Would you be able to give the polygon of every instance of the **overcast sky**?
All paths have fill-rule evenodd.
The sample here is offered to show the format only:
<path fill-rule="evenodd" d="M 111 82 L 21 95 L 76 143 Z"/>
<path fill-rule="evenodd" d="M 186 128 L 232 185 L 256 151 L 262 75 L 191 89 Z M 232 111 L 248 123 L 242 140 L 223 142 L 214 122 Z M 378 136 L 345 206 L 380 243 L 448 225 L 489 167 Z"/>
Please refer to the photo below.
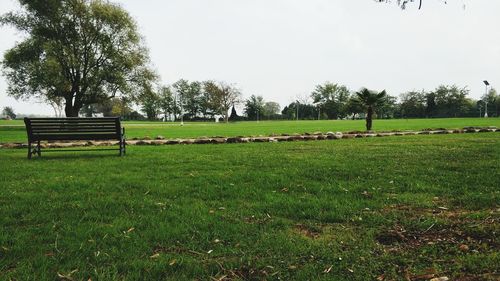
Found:
<path fill-rule="evenodd" d="M 500 1 L 484 0 L 449 0 L 446 6 L 441 0 L 425 0 L 422 11 L 414 5 L 403 12 L 393 4 L 379 4 L 372 0 L 120 0 L 114 0 L 120 3 L 136 20 L 149 48 L 152 61 L 164 84 L 170 84 L 181 78 L 192 80 L 216 79 L 234 83 L 241 89 L 245 97 L 255 94 L 264 96 L 266 100 L 277 101 L 283 106 L 300 96 L 307 96 L 317 84 L 327 81 L 344 84 L 355 91 L 364 86 L 376 90 L 385 89 L 394 96 L 409 90 L 433 89 L 442 84 L 455 84 L 469 87 L 472 97 L 477 98 L 484 94 L 483 80 L 488 79 L 494 88 L 500 81 Z M 17 102 L 6 95 L 7 81 L 0 76 L 0 107 L 11 105 L 19 113 L 53 114 L 49 107 L 31 102 Z M 2 27 L 0 31 L 0 53 L 12 47 L 22 37 L 10 28 Z M 0 0 L 0 14 L 18 8 L 15 0 Z"/>

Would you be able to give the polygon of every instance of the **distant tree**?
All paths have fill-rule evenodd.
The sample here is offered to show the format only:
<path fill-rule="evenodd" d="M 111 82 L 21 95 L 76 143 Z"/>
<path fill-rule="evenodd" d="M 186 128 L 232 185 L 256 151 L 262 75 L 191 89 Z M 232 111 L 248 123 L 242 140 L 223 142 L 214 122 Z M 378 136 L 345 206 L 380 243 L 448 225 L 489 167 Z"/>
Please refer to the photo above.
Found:
<path fill-rule="evenodd" d="M 126 120 L 143 120 L 146 118 L 143 115 L 138 112 L 134 110 L 123 116 L 123 119 Z"/>
<path fill-rule="evenodd" d="M 153 91 L 152 87 L 148 86 L 146 86 L 144 92 L 139 96 L 138 100 L 141 106 L 141 110 L 145 113 L 148 120 L 152 121 L 157 120 L 158 114 L 160 113 L 161 107 L 161 101 L 160 97 L 157 93 Z"/>
<path fill-rule="evenodd" d="M 164 116 L 164 121 L 167 121 L 168 118 L 173 115 L 175 121 L 176 115 L 175 117 L 176 112 L 178 112 L 177 108 L 177 104 L 176 104 L 174 95 L 170 87 L 163 86 L 159 91 L 159 106 Z"/>
<path fill-rule="evenodd" d="M 175 91 L 178 98 L 177 102 L 180 109 L 180 114 L 182 119 L 187 118 L 195 118 L 200 111 L 200 102 L 202 91 L 202 84 L 196 81 L 190 82 L 184 79 L 181 79 L 173 84 L 172 87 Z"/>
<path fill-rule="evenodd" d="M 426 117 L 433 117 L 436 113 L 437 108 L 436 101 L 436 96 L 434 92 L 430 92 L 430 93 L 425 94 L 426 104 L 425 113 Z"/>
<path fill-rule="evenodd" d="M 487 95 L 483 96 L 482 101 L 483 103 L 487 102 L 488 104 L 488 116 L 493 117 L 498 117 L 499 115 L 499 106 L 500 102 L 499 100 L 500 98 L 497 93 L 496 89 L 493 88 L 489 90 Z"/>
<path fill-rule="evenodd" d="M 214 114 L 221 114 L 223 117 L 226 124 L 229 120 L 229 110 L 236 104 L 240 103 L 241 96 L 241 92 L 234 86 L 223 82 L 207 81 L 203 83 L 204 87 L 204 91 L 206 91 L 210 98 L 209 102 L 211 107 Z"/>
<path fill-rule="evenodd" d="M 263 113 L 262 115 L 266 118 L 268 119 L 272 119 L 275 116 L 279 115 L 281 109 L 279 103 L 270 101 L 269 102 L 265 102 L 262 109 Z"/>
<path fill-rule="evenodd" d="M 184 97 L 185 107 L 184 107 L 188 115 L 191 119 L 196 117 L 201 111 L 202 84 L 200 82 L 194 81 L 189 84 L 187 95 Z"/>
<path fill-rule="evenodd" d="M 96 105 L 94 104 L 89 104 L 91 105 L 86 105 L 82 107 L 79 114 L 84 116 L 85 117 L 93 117 L 98 113 L 98 109 Z"/>
<path fill-rule="evenodd" d="M 424 91 L 420 92 L 415 91 L 411 91 L 400 95 L 401 102 L 400 107 L 402 116 L 406 118 L 421 118 L 425 117 L 426 113 L 426 94 Z"/>
<path fill-rule="evenodd" d="M 243 119 L 239 116 L 238 116 L 237 112 L 234 105 L 233 104 L 231 111 L 231 113 L 229 117 L 229 121 L 240 121 L 238 120 Z"/>
<path fill-rule="evenodd" d="M 400 117 L 399 114 L 399 106 L 397 103 L 397 98 L 393 96 L 386 95 L 383 101 L 377 106 L 375 110 L 378 118 L 383 118 L 387 119 Z"/>
<path fill-rule="evenodd" d="M 131 107 L 130 106 L 130 102 L 127 98 L 123 97 L 119 98 L 114 98 L 112 101 L 111 114 L 112 116 L 121 117 L 129 116 L 133 111 Z"/>
<path fill-rule="evenodd" d="M 366 130 L 371 132 L 372 126 L 372 120 L 374 113 L 374 109 L 384 103 L 387 95 L 385 90 L 379 93 L 374 92 L 367 89 L 368 88 L 364 88 L 357 92 L 356 93 L 357 97 L 357 101 L 365 108 L 366 112 Z"/>
<path fill-rule="evenodd" d="M 313 120 L 317 118 L 318 111 L 317 107 L 312 104 L 308 103 L 303 102 L 305 101 L 300 102 L 296 101 L 289 104 L 289 105 L 285 106 L 282 112 L 283 117 L 284 117 L 291 120 L 297 120 L 295 119 L 304 120 Z"/>
<path fill-rule="evenodd" d="M 435 90 L 436 114 L 434 117 L 458 117 L 467 116 L 468 113 L 473 105 L 472 101 L 468 98 L 469 90 L 465 87 L 460 89 L 457 85 L 447 86 L 442 85 Z"/>
<path fill-rule="evenodd" d="M 147 50 L 143 45 L 135 23 L 128 13 L 118 4 L 114 4 L 108 1 L 90 0 L 71 0 L 37 1 L 19 0 L 23 10 L 19 12 L 10 12 L 0 17 L 0 24 L 10 25 L 24 33 L 26 37 L 12 49 L 6 51 L 2 65 L 4 74 L 9 82 L 8 94 L 16 98 L 30 98 L 35 97 L 51 101 L 56 97 L 63 99 L 65 104 L 64 113 L 69 117 L 76 117 L 84 106 L 103 102 L 117 96 L 134 95 L 145 82 L 155 79 L 155 75 L 148 67 L 149 59 Z"/>
<path fill-rule="evenodd" d="M 84 106 L 81 110 L 80 114 L 86 117 L 93 117 L 100 114 L 105 117 L 121 117 L 125 116 L 129 114 L 133 111 L 130 105 L 130 101 L 125 98 L 113 98 L 103 102 L 99 104 L 92 104 Z"/>
<path fill-rule="evenodd" d="M 12 107 L 6 106 L 8 107 L 4 107 L 2 111 L 2 115 L 3 115 L 8 118 L 11 119 L 15 119 L 17 115 L 15 113 Z"/>
<path fill-rule="evenodd" d="M 346 104 L 346 111 L 347 115 L 351 117 L 353 119 L 357 118 L 360 115 L 358 114 L 364 113 L 364 109 L 362 105 L 358 102 L 357 97 L 358 96 L 354 95 L 350 97 Z"/>
<path fill-rule="evenodd" d="M 247 116 L 249 120 L 257 120 L 261 118 L 262 118 L 264 111 L 264 101 L 262 96 L 257 96 L 253 95 L 245 101 L 244 110 L 244 111 Z"/>
<path fill-rule="evenodd" d="M 313 99 L 313 103 L 317 105 L 321 111 L 327 115 L 329 119 L 334 119 L 343 118 L 347 116 L 347 108 L 346 108 L 348 100 L 349 100 L 350 92 L 348 88 L 342 85 L 327 82 L 321 85 L 317 85 L 314 90 L 311 94 L 311 98 Z"/>

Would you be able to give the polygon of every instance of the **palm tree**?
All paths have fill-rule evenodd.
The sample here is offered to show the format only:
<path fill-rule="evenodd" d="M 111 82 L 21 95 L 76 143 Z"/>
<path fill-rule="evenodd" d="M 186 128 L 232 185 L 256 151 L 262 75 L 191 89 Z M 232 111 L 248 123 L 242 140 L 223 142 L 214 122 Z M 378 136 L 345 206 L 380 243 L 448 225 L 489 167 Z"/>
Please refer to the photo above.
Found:
<path fill-rule="evenodd" d="M 371 91 L 366 88 L 362 88 L 359 92 L 356 92 L 357 97 L 357 101 L 366 108 L 366 130 L 369 131 L 372 129 L 372 119 L 374 111 L 374 108 L 384 103 L 386 95 L 386 91 L 384 89 L 382 92 L 378 93 Z"/>

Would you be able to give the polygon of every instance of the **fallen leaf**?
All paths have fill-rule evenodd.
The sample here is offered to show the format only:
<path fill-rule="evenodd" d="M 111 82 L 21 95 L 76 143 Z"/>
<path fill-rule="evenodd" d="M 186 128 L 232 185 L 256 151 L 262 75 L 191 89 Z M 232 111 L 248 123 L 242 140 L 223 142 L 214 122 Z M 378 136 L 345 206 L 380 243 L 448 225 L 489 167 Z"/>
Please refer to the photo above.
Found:
<path fill-rule="evenodd" d="M 469 251 L 469 246 L 464 244 L 463 244 L 459 246 L 459 248 L 462 252 L 466 252 Z"/>
<path fill-rule="evenodd" d="M 68 280 L 72 280 L 74 279 L 70 276 L 79 270 L 77 269 L 76 269 L 72 271 L 67 274 L 62 274 L 58 272 L 57 271 L 57 276 L 62 279 Z"/>
<path fill-rule="evenodd" d="M 169 265 L 171 266 L 175 265 L 177 261 L 176 260 L 175 258 L 174 260 L 170 261 Z"/>
<path fill-rule="evenodd" d="M 150 258 L 154 258 L 153 259 L 161 257 L 160 256 L 160 254 L 158 253 L 151 255 Z"/>
<path fill-rule="evenodd" d="M 332 270 L 333 266 L 332 264 L 331 266 L 327 268 L 322 272 L 327 273 L 328 273 Z"/>

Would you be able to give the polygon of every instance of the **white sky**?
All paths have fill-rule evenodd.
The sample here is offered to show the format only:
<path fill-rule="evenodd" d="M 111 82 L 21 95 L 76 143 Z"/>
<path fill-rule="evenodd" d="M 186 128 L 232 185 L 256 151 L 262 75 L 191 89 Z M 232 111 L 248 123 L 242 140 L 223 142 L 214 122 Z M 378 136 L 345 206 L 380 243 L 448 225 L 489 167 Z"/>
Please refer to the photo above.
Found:
<path fill-rule="evenodd" d="M 164 84 L 170 84 L 181 78 L 192 80 L 216 79 L 236 83 L 246 98 L 252 94 L 261 95 L 267 100 L 277 101 L 284 106 L 299 96 L 308 95 L 317 84 L 327 81 L 344 84 L 355 91 L 364 86 L 377 90 L 387 89 L 390 94 L 396 96 L 408 90 L 433 89 L 441 84 L 453 84 L 470 87 L 472 97 L 477 98 L 484 94 L 483 80 L 488 79 L 494 88 L 500 81 L 500 0 L 448 0 L 447 6 L 441 0 L 424 0 L 423 10 L 418 10 L 414 4 L 403 12 L 393 4 L 379 4 L 371 0 L 117 0 L 123 6 L 136 20 L 150 50 L 151 59 Z M 0 76 L 0 107 L 11 105 L 19 113 L 53 114 L 50 107 L 32 102 L 18 102 L 6 96 L 6 80 Z M 0 53 L 12 47 L 20 38 L 12 28 L 2 27 L 0 31 Z M 18 8 L 15 0 L 0 0 L 0 14 Z"/>

